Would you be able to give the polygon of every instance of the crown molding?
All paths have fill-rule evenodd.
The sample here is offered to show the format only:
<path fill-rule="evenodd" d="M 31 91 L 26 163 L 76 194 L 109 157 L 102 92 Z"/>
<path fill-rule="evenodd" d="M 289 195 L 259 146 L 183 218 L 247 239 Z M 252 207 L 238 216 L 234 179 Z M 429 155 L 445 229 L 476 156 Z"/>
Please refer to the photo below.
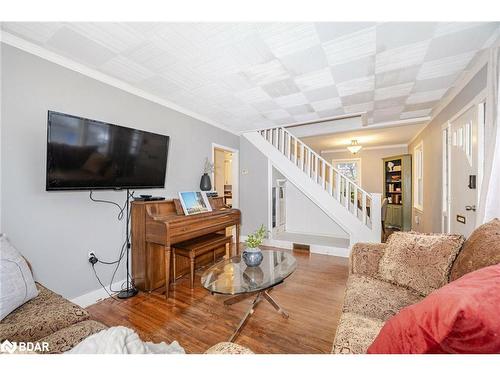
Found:
<path fill-rule="evenodd" d="M 176 104 L 123 81 L 119 79 L 112 77 L 97 70 L 86 66 L 73 60 L 60 55 L 40 46 L 5 31 L 1 29 L 0 42 L 1 42 L 24 51 L 71 70 L 131 94 L 175 111 L 238 136 L 238 132 L 227 127 L 204 116 Z"/>
<path fill-rule="evenodd" d="M 402 143 L 404 144 L 393 144 L 387 145 L 375 146 L 363 147 L 361 151 L 360 152 L 364 150 L 373 150 L 386 149 L 395 148 L 408 147 L 408 144 Z M 334 153 L 349 152 L 347 149 L 347 144 L 345 147 L 337 149 L 322 150 L 321 149 L 320 154 Z"/>

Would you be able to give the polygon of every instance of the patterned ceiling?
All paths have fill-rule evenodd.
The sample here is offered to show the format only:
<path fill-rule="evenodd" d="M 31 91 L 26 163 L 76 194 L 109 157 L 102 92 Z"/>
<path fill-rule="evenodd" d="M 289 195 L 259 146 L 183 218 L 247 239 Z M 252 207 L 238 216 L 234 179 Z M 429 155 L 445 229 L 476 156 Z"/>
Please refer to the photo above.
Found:
<path fill-rule="evenodd" d="M 439 101 L 454 84 L 473 58 L 499 29 L 499 23 L 235 23 L 3 23 L 1 29 L 176 104 L 237 132 L 276 125 L 285 125 L 352 113 L 366 113 L 369 124 L 428 116 Z"/>

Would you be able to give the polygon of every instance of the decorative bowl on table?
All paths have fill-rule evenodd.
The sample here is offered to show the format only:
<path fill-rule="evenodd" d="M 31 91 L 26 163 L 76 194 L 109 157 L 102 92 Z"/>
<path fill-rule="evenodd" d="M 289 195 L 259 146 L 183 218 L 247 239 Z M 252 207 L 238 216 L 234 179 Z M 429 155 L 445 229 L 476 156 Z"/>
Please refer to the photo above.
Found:
<path fill-rule="evenodd" d="M 261 250 L 258 248 L 247 248 L 242 252 L 242 257 L 245 263 L 248 267 L 255 267 L 260 265 L 263 259 L 263 255 Z"/>

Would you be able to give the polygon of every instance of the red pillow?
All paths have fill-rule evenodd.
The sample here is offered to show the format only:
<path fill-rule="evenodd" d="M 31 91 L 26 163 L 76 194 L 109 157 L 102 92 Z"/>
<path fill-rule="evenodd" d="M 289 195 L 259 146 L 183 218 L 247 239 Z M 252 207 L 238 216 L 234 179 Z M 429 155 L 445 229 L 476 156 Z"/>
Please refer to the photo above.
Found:
<path fill-rule="evenodd" d="M 420 302 L 402 309 L 397 315 L 388 320 L 368 350 L 369 354 L 382 354 L 397 353 L 401 354 L 450 353 L 469 353 L 473 354 L 490 353 L 500 353 L 500 265 L 489 266 L 466 275 L 455 281 L 448 284 L 432 293 Z"/>

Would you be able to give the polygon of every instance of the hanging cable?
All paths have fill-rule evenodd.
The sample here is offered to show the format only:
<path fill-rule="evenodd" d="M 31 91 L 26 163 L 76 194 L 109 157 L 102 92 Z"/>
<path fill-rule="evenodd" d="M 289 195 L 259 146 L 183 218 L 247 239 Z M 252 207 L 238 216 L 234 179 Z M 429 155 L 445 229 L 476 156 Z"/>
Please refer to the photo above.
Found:
<path fill-rule="evenodd" d="M 127 249 L 128 238 L 130 237 L 130 233 L 126 233 L 126 239 L 122 245 L 120 249 L 119 255 L 117 260 L 113 261 L 103 261 L 98 259 L 97 262 L 106 265 L 116 265 L 113 271 L 109 286 L 109 291 L 116 293 L 122 290 L 113 290 L 112 285 L 117 272 L 122 261 L 126 253 Z M 123 206 L 113 201 L 93 198 L 93 192 L 91 189 L 89 196 L 90 200 L 97 203 L 103 203 L 110 204 L 116 206 L 119 210 L 117 217 L 117 220 L 120 221 L 123 219 L 127 205 L 127 201 L 134 196 L 135 190 L 130 193 L 127 189 L 127 196 Z M 110 294 L 107 289 L 101 281 L 98 275 L 94 265 L 92 265 L 93 270 L 97 280 L 101 286 L 106 292 L 109 296 L 115 300 L 118 300 Z M 129 222 L 130 224 L 130 215 L 127 214 Z M 130 274 L 126 276 L 131 279 Z M 135 288 L 135 286 L 132 279 L 132 284 Z"/>
<path fill-rule="evenodd" d="M 124 216 L 124 212 L 126 207 L 126 201 L 123 206 L 121 206 L 117 203 L 112 201 L 107 200 L 97 199 L 93 198 L 93 190 L 90 190 L 89 198 L 94 202 L 99 203 L 105 203 L 115 205 L 117 208 L 118 206 L 119 212 L 117 218 L 120 222 L 122 220 Z M 129 197 L 127 194 L 127 199 L 128 201 Z"/>

